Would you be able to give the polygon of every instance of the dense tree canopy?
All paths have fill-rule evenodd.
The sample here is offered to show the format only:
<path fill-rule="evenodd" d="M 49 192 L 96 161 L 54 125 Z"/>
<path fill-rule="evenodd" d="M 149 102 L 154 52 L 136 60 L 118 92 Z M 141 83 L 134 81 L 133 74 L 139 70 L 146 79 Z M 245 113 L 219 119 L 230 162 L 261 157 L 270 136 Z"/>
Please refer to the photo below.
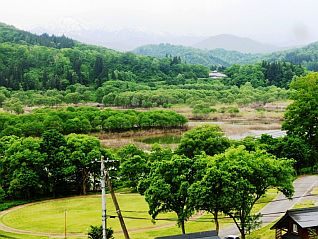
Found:
<path fill-rule="evenodd" d="M 310 166 L 317 167 L 317 160 L 318 150 L 317 152 L 318 138 L 317 130 L 318 122 L 317 123 L 318 115 L 318 73 L 312 73 L 305 76 L 296 78 L 291 84 L 291 87 L 297 91 L 292 95 L 294 102 L 288 106 L 287 110 L 285 114 L 285 120 L 283 124 L 283 129 L 287 130 L 287 134 L 289 138 L 300 139 L 300 141 L 305 143 L 310 150 L 310 157 L 304 157 L 307 158 L 306 166 Z M 306 154 L 306 151 L 303 152 Z"/>
<path fill-rule="evenodd" d="M 228 149 L 225 153 L 216 155 L 210 159 L 203 178 L 195 183 L 189 188 L 190 200 L 197 210 L 205 210 L 213 214 L 218 230 L 218 212 L 222 211 L 233 219 L 241 234 L 242 238 L 245 238 L 245 234 L 257 226 L 258 215 L 253 215 L 251 210 L 258 199 L 265 194 L 268 189 L 274 187 L 283 192 L 285 196 L 291 197 L 293 193 L 293 183 L 294 177 L 293 160 L 279 159 L 260 150 L 249 152 L 242 145 L 241 147 Z"/>
<path fill-rule="evenodd" d="M 273 53 L 268 56 L 267 55 L 267 59 L 272 60 L 281 60 L 290 62 L 294 64 L 301 64 L 308 68 L 310 70 L 314 71 L 318 71 L 318 43 L 316 42 L 300 48 L 298 48 L 284 51 L 280 52 Z"/>
<path fill-rule="evenodd" d="M 88 86 L 89 85 L 96 87 L 101 86 L 104 81 L 111 80 L 133 81 L 140 82 L 168 81 L 177 80 L 177 75 L 182 74 L 187 78 L 207 77 L 208 73 L 208 68 L 198 65 L 191 65 L 173 61 L 173 59 L 164 59 L 160 60 L 142 56 L 138 56 L 131 53 L 119 53 L 108 49 L 88 46 L 77 44 L 71 48 L 56 49 L 44 46 L 32 45 L 27 45 L 12 43 L 2 43 L 0 47 L 0 86 L 4 86 L 16 90 L 20 89 L 29 90 L 66 89 L 66 87 L 78 83 Z"/>
<path fill-rule="evenodd" d="M 56 48 L 70 48 L 74 46 L 75 45 L 75 41 L 64 36 L 64 35 L 60 37 L 54 35 L 50 36 L 47 34 L 43 34 L 39 36 L 26 31 L 23 31 L 16 28 L 12 26 L 7 25 L 3 23 L 0 23 L 0 43 L 10 42 L 15 43 L 30 45 L 38 45 Z"/>
<path fill-rule="evenodd" d="M 226 69 L 225 72 L 229 78 L 225 80 L 230 84 L 233 84 L 239 86 L 246 83 L 246 82 L 250 82 L 254 87 L 274 85 L 280 87 L 284 88 L 288 88 L 290 83 L 295 76 L 300 76 L 304 74 L 304 69 L 302 66 L 293 64 L 292 63 L 276 61 L 274 62 L 263 61 L 261 64 L 247 65 L 233 65 Z"/>
<path fill-rule="evenodd" d="M 176 212 L 178 219 L 178 224 L 181 228 L 184 235 L 185 231 L 185 221 L 194 213 L 194 208 L 189 204 L 188 195 L 188 189 L 195 179 L 195 167 L 194 160 L 184 157 L 175 155 L 169 160 L 162 160 L 153 163 L 151 170 L 147 179 L 149 185 L 145 193 L 145 199 L 149 205 L 149 213 L 154 220 L 159 213 L 172 212 Z"/>
<path fill-rule="evenodd" d="M 123 111 L 119 110 L 99 110 L 98 108 L 90 107 L 67 107 L 69 108 L 53 109 L 46 108 L 34 110 L 32 113 L 28 114 L 16 115 L 5 113 L 0 113 L 0 136 L 8 135 L 27 136 L 40 136 L 45 130 L 54 129 L 64 134 L 75 133 L 83 133 L 107 131 L 107 132 L 118 131 L 116 132 L 131 130 L 157 128 L 174 128 L 183 127 L 187 121 L 185 117 L 173 111 L 164 110 L 160 111 L 150 111 L 140 112 L 132 110 Z"/>
<path fill-rule="evenodd" d="M 218 126 L 212 125 L 204 125 L 195 128 L 185 133 L 181 140 L 180 144 L 176 151 L 179 154 L 184 155 L 191 158 L 204 152 L 205 154 L 213 156 L 213 155 L 224 152 L 230 145 L 229 140 L 225 137 L 223 132 Z"/>

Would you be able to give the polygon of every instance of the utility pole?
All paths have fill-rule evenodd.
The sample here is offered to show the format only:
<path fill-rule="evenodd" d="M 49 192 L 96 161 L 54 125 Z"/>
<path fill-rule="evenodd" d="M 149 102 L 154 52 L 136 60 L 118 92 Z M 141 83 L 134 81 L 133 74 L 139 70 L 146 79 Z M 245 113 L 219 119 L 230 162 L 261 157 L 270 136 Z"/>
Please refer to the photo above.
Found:
<path fill-rule="evenodd" d="M 106 170 L 106 178 L 108 187 L 111 194 L 114 205 L 120 222 L 125 238 L 126 239 L 130 239 L 129 236 L 128 231 L 125 225 L 125 223 L 122 215 L 121 212 L 116 196 L 112 187 L 111 181 L 109 175 L 107 168 Z"/>
<path fill-rule="evenodd" d="M 106 206 L 106 182 L 107 180 L 107 185 L 111 194 L 113 202 L 115 206 L 116 210 L 125 238 L 126 239 L 130 239 L 129 236 L 124 220 L 122 216 L 118 202 L 112 186 L 107 166 L 107 164 L 105 168 L 105 163 L 116 162 L 116 160 L 112 160 L 106 159 L 108 160 L 104 161 L 104 156 L 101 156 L 101 179 L 102 199 L 102 225 L 103 239 L 107 239 L 107 227 Z M 98 162 L 97 160 L 94 162 Z"/>
<path fill-rule="evenodd" d="M 105 171 L 104 156 L 101 156 L 101 180 L 102 198 L 102 225 L 103 239 L 107 239 L 107 235 L 106 232 L 107 228 L 106 217 L 106 200 L 105 183 Z"/>

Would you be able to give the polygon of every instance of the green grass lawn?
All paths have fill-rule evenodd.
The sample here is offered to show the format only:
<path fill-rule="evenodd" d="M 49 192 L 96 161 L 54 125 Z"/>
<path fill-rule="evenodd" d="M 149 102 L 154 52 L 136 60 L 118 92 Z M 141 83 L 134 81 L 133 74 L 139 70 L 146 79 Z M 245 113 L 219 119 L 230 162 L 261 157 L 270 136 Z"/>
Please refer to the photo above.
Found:
<path fill-rule="evenodd" d="M 100 196 L 88 196 L 86 197 L 77 197 L 46 201 L 34 204 L 12 212 L 1 218 L 3 223 L 12 227 L 19 229 L 44 232 L 64 233 L 64 215 L 65 209 L 67 216 L 67 231 L 71 233 L 86 233 L 90 225 L 99 225 L 101 218 L 101 201 Z M 138 220 L 129 218 L 125 219 L 128 228 L 132 228 L 149 227 L 154 226 L 148 213 L 148 206 L 143 197 L 137 194 L 122 194 L 117 196 L 124 216 L 129 217 L 147 218 Z M 108 226 L 112 227 L 115 231 L 120 230 L 120 225 L 117 218 L 108 218 L 107 222 Z M 110 197 L 107 197 L 107 215 L 117 215 Z M 173 212 L 159 216 L 159 218 L 175 218 Z M 171 223 L 171 221 L 157 221 L 156 225 Z M 124 212 L 126 211 L 133 211 L 131 212 Z"/>
<path fill-rule="evenodd" d="M 37 232 L 64 233 L 64 216 L 65 210 L 67 217 L 67 233 L 82 233 L 86 234 L 90 225 L 100 225 L 101 215 L 101 199 L 99 195 L 92 195 L 83 197 L 75 197 L 38 202 L 34 204 L 15 210 L 0 218 L 1 222 L 11 227 L 19 229 Z M 143 197 L 138 194 L 129 194 L 118 194 L 118 200 L 124 217 L 134 217 L 139 219 L 125 218 L 126 225 L 129 231 L 132 239 L 148 239 L 160 236 L 180 234 L 181 230 L 177 226 L 175 221 L 159 220 L 154 224 L 151 222 L 151 218 L 148 213 L 148 206 Z M 193 232 L 209 230 L 215 229 L 211 214 L 205 214 L 195 220 L 191 220 L 186 223 L 186 232 Z M 277 190 L 270 190 L 265 196 L 260 199 L 253 210 L 255 212 L 259 210 L 263 207 L 277 195 Z M 114 228 L 116 239 L 120 239 L 124 237 L 119 233 L 120 225 L 117 218 L 107 218 L 108 227 Z M 13 238 L 18 239 L 22 238 L 31 239 L 37 239 L 48 238 L 5 233 L 0 231 L 0 238 Z M 113 204 L 109 195 L 107 195 L 107 215 L 116 215 Z M 221 229 L 232 224 L 232 220 L 220 215 L 220 221 Z M 168 213 L 162 214 L 157 218 L 162 219 L 176 219 L 175 213 Z M 144 228 L 143 232 L 134 230 Z M 151 227 L 159 227 L 154 229 L 150 230 Z"/>
<path fill-rule="evenodd" d="M 274 199 L 278 194 L 278 190 L 273 188 L 271 189 L 269 189 L 266 194 L 259 199 L 254 206 L 252 210 L 252 213 L 256 213 L 262 209 L 265 205 Z"/>
<path fill-rule="evenodd" d="M 311 194 L 315 195 L 318 194 L 318 187 L 314 187 L 312 191 L 311 190 Z"/>
<path fill-rule="evenodd" d="M 36 236 L 22 235 L 10 233 L 0 231 L 0 238 L 3 239 L 48 239 L 48 237 L 40 237 Z"/>
<path fill-rule="evenodd" d="M 300 202 L 295 204 L 293 208 L 297 209 L 302 208 L 314 207 L 315 205 L 315 200 L 304 200 Z"/>
<path fill-rule="evenodd" d="M 246 236 L 246 239 L 274 239 L 275 237 L 275 230 L 270 230 L 270 229 L 276 222 L 276 221 L 264 227 L 254 231 L 250 234 Z"/>

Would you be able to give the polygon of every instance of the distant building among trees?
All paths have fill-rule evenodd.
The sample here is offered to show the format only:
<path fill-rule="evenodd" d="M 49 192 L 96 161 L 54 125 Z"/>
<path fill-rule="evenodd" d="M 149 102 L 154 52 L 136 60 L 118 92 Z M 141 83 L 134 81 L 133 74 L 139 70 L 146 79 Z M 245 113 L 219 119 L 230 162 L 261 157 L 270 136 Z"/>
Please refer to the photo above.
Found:
<path fill-rule="evenodd" d="M 228 76 L 224 74 L 219 72 L 216 70 L 213 71 L 209 73 L 209 77 L 213 79 L 218 79 L 227 77 Z"/>

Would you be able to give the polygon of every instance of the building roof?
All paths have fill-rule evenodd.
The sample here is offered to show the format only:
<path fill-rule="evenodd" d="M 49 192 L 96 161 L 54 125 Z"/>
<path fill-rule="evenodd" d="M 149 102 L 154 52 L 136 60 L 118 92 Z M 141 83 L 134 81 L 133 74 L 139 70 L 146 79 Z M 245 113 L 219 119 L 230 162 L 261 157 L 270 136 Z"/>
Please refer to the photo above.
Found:
<path fill-rule="evenodd" d="M 302 228 L 307 228 L 318 227 L 318 207 L 311 207 L 313 208 L 308 208 L 296 209 L 288 210 L 284 216 L 275 224 L 273 226 L 271 229 L 278 228 L 282 228 L 286 227 L 289 218 L 290 218 Z"/>
<path fill-rule="evenodd" d="M 157 237 L 154 239 L 220 239 L 220 237 L 218 236 L 216 231 L 205 231 L 203 232 L 192 233 L 181 235 L 170 236 L 162 237 Z"/>
<path fill-rule="evenodd" d="M 209 73 L 209 77 L 214 78 L 223 78 L 228 76 L 224 74 L 216 71 L 213 71 Z"/>

